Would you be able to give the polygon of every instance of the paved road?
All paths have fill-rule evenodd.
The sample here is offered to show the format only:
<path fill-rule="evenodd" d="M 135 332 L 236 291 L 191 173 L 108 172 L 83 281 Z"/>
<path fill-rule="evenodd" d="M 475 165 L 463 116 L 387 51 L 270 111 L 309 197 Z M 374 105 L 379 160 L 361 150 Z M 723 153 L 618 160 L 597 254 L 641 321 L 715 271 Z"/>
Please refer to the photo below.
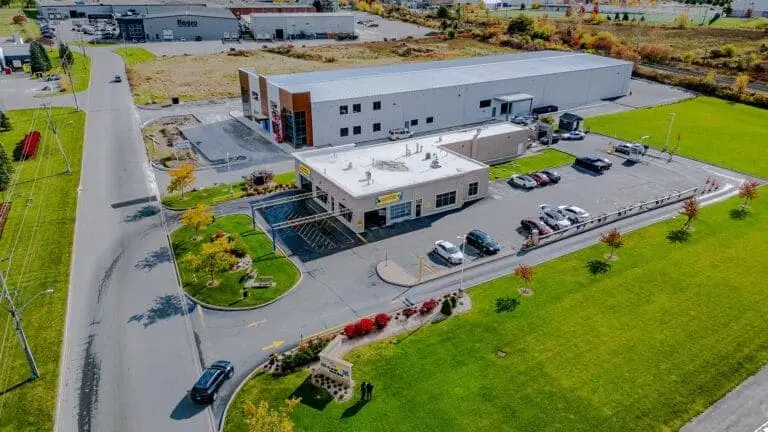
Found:
<path fill-rule="evenodd" d="M 81 185 L 78 210 L 57 420 L 57 429 L 61 431 L 138 431 L 161 430 L 205 431 L 211 429 L 210 411 L 194 407 L 187 401 L 186 391 L 200 372 L 200 356 L 194 342 L 193 332 L 184 313 L 187 309 L 179 294 L 163 226 L 156 205 L 148 201 L 156 192 L 140 138 L 139 118 L 133 104 L 127 83 L 117 84 L 109 83 L 111 77 L 123 67 L 121 59 L 107 50 L 91 48 L 92 74 L 90 95 L 85 104 L 88 113 Z"/>

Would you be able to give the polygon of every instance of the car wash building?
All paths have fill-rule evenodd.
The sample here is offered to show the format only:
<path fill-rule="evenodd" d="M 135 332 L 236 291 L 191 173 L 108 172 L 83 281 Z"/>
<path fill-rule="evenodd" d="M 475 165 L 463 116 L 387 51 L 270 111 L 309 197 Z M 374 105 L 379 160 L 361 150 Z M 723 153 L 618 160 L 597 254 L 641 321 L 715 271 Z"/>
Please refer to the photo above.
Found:
<path fill-rule="evenodd" d="M 493 56 L 281 75 L 262 75 L 253 69 L 241 69 L 239 74 L 244 117 L 257 123 L 278 142 L 295 146 L 336 145 L 375 140 L 386 138 L 390 129 L 403 128 L 419 133 L 509 119 L 512 115 L 529 115 L 532 108 L 545 105 L 557 105 L 561 110 L 627 94 L 633 66 L 631 62 L 583 53 L 541 51 L 516 54 Z"/>
<path fill-rule="evenodd" d="M 117 22 L 122 36 L 131 41 L 182 41 L 225 40 L 239 39 L 240 31 L 238 20 L 227 8 L 205 8 L 191 10 L 180 13 L 163 13 L 118 17 Z"/>

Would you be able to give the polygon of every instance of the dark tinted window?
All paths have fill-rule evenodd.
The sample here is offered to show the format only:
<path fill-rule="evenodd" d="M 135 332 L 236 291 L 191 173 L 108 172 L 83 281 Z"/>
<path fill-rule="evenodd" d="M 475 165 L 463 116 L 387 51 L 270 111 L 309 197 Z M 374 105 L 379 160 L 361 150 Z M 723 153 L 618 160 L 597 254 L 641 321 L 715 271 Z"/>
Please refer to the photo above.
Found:
<path fill-rule="evenodd" d="M 418 125 L 418 121 L 417 119 L 413 119 L 410 121 L 410 125 L 412 126 L 416 126 Z"/>
<path fill-rule="evenodd" d="M 343 105 L 339 107 L 339 111 L 340 115 L 343 115 L 348 114 L 348 107 L 347 105 Z"/>
<path fill-rule="evenodd" d="M 361 104 L 354 104 L 352 105 L 353 109 L 353 113 L 360 113 L 361 111 Z"/>
<path fill-rule="evenodd" d="M 373 110 L 380 110 L 381 108 L 381 102 L 379 101 L 374 101 L 373 104 Z"/>
<path fill-rule="evenodd" d="M 221 371 L 214 369 L 206 369 L 202 374 L 195 385 L 195 387 L 200 388 L 205 388 L 210 387 L 217 377 Z"/>
<path fill-rule="evenodd" d="M 481 100 L 479 104 L 479 108 L 486 108 L 491 106 L 491 100 Z"/>
<path fill-rule="evenodd" d="M 340 135 L 341 137 L 345 137 L 349 135 L 349 131 L 348 128 L 345 127 L 340 129 Z"/>
<path fill-rule="evenodd" d="M 353 135 L 357 135 L 361 134 L 361 126 L 354 126 L 353 129 Z"/>
<path fill-rule="evenodd" d="M 377 132 L 381 131 L 381 124 L 379 123 L 374 123 L 373 126 L 373 132 Z"/>
<path fill-rule="evenodd" d="M 434 122 L 434 118 L 430 116 L 426 118 L 426 123 L 429 124 L 433 123 Z"/>

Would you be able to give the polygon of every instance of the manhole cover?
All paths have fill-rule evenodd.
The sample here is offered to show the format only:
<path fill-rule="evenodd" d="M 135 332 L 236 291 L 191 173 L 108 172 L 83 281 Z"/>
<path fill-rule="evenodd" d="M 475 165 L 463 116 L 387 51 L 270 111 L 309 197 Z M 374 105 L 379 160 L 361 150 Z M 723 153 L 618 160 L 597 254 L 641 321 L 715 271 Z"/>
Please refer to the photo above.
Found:
<path fill-rule="evenodd" d="M 497 351 L 496 355 L 502 358 L 506 357 L 507 353 L 503 351 Z"/>

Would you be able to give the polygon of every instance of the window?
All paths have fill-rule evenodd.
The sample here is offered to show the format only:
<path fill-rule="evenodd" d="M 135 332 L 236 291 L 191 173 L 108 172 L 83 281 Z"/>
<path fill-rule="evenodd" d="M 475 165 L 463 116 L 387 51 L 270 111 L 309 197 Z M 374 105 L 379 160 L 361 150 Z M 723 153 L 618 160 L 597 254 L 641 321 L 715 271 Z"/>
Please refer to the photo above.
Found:
<path fill-rule="evenodd" d="M 360 135 L 361 133 L 361 126 L 354 126 L 353 129 L 353 135 Z"/>
<path fill-rule="evenodd" d="M 255 101 L 259 101 L 259 93 L 255 91 L 252 91 L 252 96 Z"/>
<path fill-rule="evenodd" d="M 373 126 L 373 132 L 380 132 L 381 130 L 381 123 L 374 123 Z"/>
<path fill-rule="evenodd" d="M 381 108 L 381 102 L 379 101 L 374 101 L 373 104 L 373 110 L 380 110 Z"/>
<path fill-rule="evenodd" d="M 479 190 L 479 183 L 477 182 L 473 182 L 469 184 L 468 189 L 468 196 L 474 196 L 478 194 Z"/>
<path fill-rule="evenodd" d="M 436 195 L 435 208 L 439 208 L 452 205 L 456 203 L 456 191 L 452 191 L 441 194 Z"/>
<path fill-rule="evenodd" d="M 352 105 L 353 113 L 360 113 L 361 111 L 361 104 L 354 104 Z"/>
<path fill-rule="evenodd" d="M 479 104 L 479 108 L 487 108 L 491 106 L 491 100 L 481 100 Z"/>
<path fill-rule="evenodd" d="M 348 128 L 345 127 L 340 129 L 340 135 L 341 137 L 345 137 L 349 135 L 349 131 Z"/>
<path fill-rule="evenodd" d="M 426 119 L 426 123 L 428 124 L 432 124 L 434 122 L 434 118 L 432 117 L 427 117 Z"/>
<path fill-rule="evenodd" d="M 389 211 L 389 223 L 397 222 L 403 220 L 410 219 L 411 213 L 411 202 L 405 202 L 391 205 L 388 209 Z"/>
<path fill-rule="evenodd" d="M 344 115 L 348 114 L 348 107 L 347 105 L 343 105 L 339 107 L 339 111 L 340 115 Z"/>
<path fill-rule="evenodd" d="M 418 125 L 418 119 L 412 119 L 410 122 L 410 126 L 413 127 Z"/>

